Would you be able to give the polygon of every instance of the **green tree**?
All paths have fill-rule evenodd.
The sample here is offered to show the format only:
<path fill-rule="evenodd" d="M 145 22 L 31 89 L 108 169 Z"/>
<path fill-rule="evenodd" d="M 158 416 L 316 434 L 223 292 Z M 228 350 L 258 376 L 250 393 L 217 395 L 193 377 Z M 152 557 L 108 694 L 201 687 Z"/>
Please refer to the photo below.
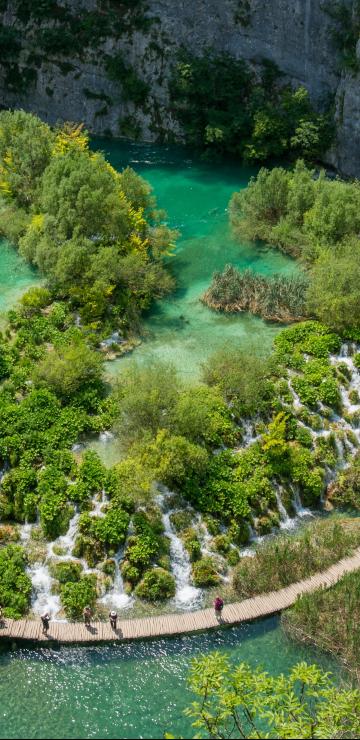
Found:
<path fill-rule="evenodd" d="M 116 398 L 118 409 L 118 416 L 117 427 L 127 444 L 139 439 L 146 433 L 154 435 L 158 429 L 167 427 L 171 420 L 171 414 L 178 398 L 180 384 L 173 365 L 161 362 L 154 362 L 144 366 L 139 366 L 135 364 L 121 375 L 116 391 Z"/>
<path fill-rule="evenodd" d="M 0 193 L 8 199 L 14 199 L 18 206 L 28 208 L 35 200 L 40 188 L 43 174 L 50 161 L 52 148 L 54 141 L 54 135 L 48 125 L 41 122 L 39 118 L 32 114 L 21 111 L 1 111 L 0 116 Z"/>
<path fill-rule="evenodd" d="M 252 669 L 248 664 L 232 665 L 228 657 L 217 652 L 193 660 L 188 685 L 198 698 L 185 712 L 193 721 L 193 726 L 200 737 L 223 738 L 253 738 L 257 737 L 282 738 L 311 738 L 358 737 L 360 730 L 360 693 L 358 689 L 340 688 L 333 682 L 331 674 L 323 672 L 319 667 L 302 662 L 294 666 L 288 675 L 271 676 L 260 668 Z"/>
<path fill-rule="evenodd" d="M 328 249 L 322 251 L 320 256 L 313 266 L 311 274 L 311 281 L 308 289 L 307 300 L 309 312 L 313 313 L 316 317 L 336 331 L 342 332 L 351 328 L 360 329 L 360 243 L 359 239 L 353 239 L 338 247 L 335 251 Z"/>
<path fill-rule="evenodd" d="M 82 340 L 69 345 L 55 349 L 47 353 L 34 372 L 34 381 L 37 386 L 45 386 L 63 400 L 73 397 L 81 388 L 99 386 L 102 373 L 102 361 L 100 356 L 86 345 Z"/>
<path fill-rule="evenodd" d="M 239 416 L 249 417 L 259 412 L 267 412 L 272 400 L 274 389 L 270 381 L 271 372 L 269 362 L 257 354 L 251 346 L 247 352 L 229 345 L 216 351 L 203 365 L 203 379 L 209 386 L 218 386 L 221 390 L 225 400 Z"/>

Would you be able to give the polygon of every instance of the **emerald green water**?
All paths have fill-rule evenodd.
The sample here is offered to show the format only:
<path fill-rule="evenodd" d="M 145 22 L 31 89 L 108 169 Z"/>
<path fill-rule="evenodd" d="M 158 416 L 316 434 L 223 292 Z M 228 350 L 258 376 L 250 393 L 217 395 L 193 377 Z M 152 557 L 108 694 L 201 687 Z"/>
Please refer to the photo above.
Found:
<path fill-rule="evenodd" d="M 4 321 L 6 312 L 13 306 L 20 297 L 30 286 L 40 281 L 36 274 L 20 257 L 15 249 L 4 240 L 0 240 L 0 324 Z"/>
<path fill-rule="evenodd" d="M 231 316 L 212 312 L 201 303 L 199 298 L 209 285 L 214 271 L 221 270 L 229 261 L 242 269 L 249 267 L 265 275 L 281 272 L 292 272 L 296 269 L 293 261 L 276 250 L 263 246 L 237 242 L 231 237 L 227 208 L 232 193 L 246 186 L 255 170 L 229 164 L 209 164 L 193 159 L 182 149 L 143 145 L 132 145 L 104 140 L 94 140 L 93 146 L 104 150 L 107 157 L 117 169 L 129 165 L 146 178 L 152 185 L 160 207 L 168 211 L 168 225 L 181 231 L 175 256 L 168 261 L 178 284 L 175 293 L 155 306 L 144 321 L 144 342 L 132 355 L 140 362 L 153 358 L 171 361 L 185 378 L 196 379 L 199 375 L 201 363 L 219 347 L 227 343 L 242 346 L 250 351 L 268 352 L 279 327 L 247 314 Z M 109 372 L 115 376 L 129 361 L 128 357 L 109 364 Z"/>
<path fill-rule="evenodd" d="M 276 617 L 255 624 L 194 636 L 187 636 L 175 639 L 119 645 L 84 648 L 38 649 L 25 648 L 0 653 L 0 738 L 162 738 L 165 731 L 171 732 L 177 737 L 191 738 L 195 734 L 188 719 L 181 712 L 193 699 L 186 685 L 186 677 L 190 660 L 193 656 L 216 649 L 229 654 L 234 662 L 248 661 L 253 666 L 261 665 L 274 674 L 288 671 L 297 661 L 305 659 L 312 661 L 318 657 L 314 653 L 289 643 L 282 633 Z M 332 661 L 322 657 L 319 662 L 327 670 L 333 670 L 340 679 L 337 667 Z"/>

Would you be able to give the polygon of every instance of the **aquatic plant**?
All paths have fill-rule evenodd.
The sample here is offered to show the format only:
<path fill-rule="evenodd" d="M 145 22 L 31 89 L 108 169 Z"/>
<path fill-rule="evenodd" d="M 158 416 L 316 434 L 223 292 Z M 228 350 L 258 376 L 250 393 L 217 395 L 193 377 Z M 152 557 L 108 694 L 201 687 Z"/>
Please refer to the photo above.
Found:
<path fill-rule="evenodd" d="M 314 644 L 321 649 L 330 652 L 340 658 L 348 670 L 360 679 L 360 574 L 357 572 L 344 575 L 338 583 L 328 590 L 320 589 L 310 594 L 303 594 L 293 607 L 282 615 L 282 625 L 291 638 L 307 644 Z"/>
<path fill-rule="evenodd" d="M 202 301 L 212 309 L 228 312 L 237 312 L 248 311 L 268 320 L 277 321 L 285 323 L 303 318 L 306 314 L 306 292 L 308 285 L 308 278 L 303 274 L 296 274 L 289 276 L 278 275 L 267 278 L 260 275 L 249 269 L 240 271 L 232 265 L 227 265 L 221 273 L 214 273 L 211 284 L 202 297 Z"/>
<path fill-rule="evenodd" d="M 360 543 L 360 529 L 355 520 L 352 524 L 350 520 L 340 519 L 313 522 L 298 534 L 289 536 L 282 535 L 257 546 L 254 557 L 243 557 L 235 568 L 233 581 L 236 592 L 242 598 L 247 598 L 273 590 L 278 590 L 323 570 L 344 557 L 349 556 Z"/>

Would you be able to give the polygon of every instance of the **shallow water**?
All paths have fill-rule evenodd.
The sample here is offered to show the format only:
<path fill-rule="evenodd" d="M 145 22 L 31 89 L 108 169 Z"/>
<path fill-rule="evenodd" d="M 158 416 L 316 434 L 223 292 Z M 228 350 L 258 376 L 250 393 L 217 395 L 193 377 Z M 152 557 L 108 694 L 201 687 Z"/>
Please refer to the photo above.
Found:
<path fill-rule="evenodd" d="M 4 239 L 0 239 L 0 325 L 5 321 L 5 314 L 17 301 L 21 296 L 30 286 L 39 282 L 39 278 L 35 271 L 28 266 L 20 257 L 17 251 Z"/>
<path fill-rule="evenodd" d="M 249 267 L 267 276 L 279 272 L 294 272 L 296 267 L 293 261 L 278 251 L 259 244 L 241 243 L 233 239 L 230 230 L 227 208 L 233 191 L 246 187 L 255 170 L 237 165 L 201 162 L 187 155 L 186 150 L 142 144 L 134 145 L 104 140 L 94 140 L 93 145 L 104 150 L 111 163 L 120 170 L 129 164 L 152 184 L 160 208 L 164 208 L 168 214 L 168 225 L 181 231 L 175 255 L 169 262 L 177 283 L 177 291 L 157 304 L 144 320 L 144 342 L 132 355 L 140 362 L 155 358 L 172 362 L 183 376 L 193 380 L 199 376 L 202 362 L 219 347 L 227 343 L 254 351 L 268 352 L 279 327 L 247 314 L 241 315 L 224 315 L 211 311 L 198 300 L 209 284 L 214 271 L 223 269 L 228 262 L 244 269 Z M 110 374 L 116 374 L 129 362 L 128 357 L 108 364 Z"/>
<path fill-rule="evenodd" d="M 310 662 L 319 658 L 313 651 L 293 645 L 283 635 L 276 617 L 259 622 L 225 630 L 167 640 L 82 648 L 41 649 L 29 648 L 0 652 L 0 738 L 139 738 L 161 738 L 166 730 L 178 737 L 190 738 L 195 734 L 188 719 L 181 713 L 193 698 L 185 685 L 189 662 L 193 656 L 215 650 L 228 653 L 235 662 L 248 661 L 253 666 L 262 665 L 271 673 L 288 672 L 297 661 L 306 659 Z M 320 664 L 327 670 L 332 670 L 340 677 L 336 663 L 320 656 Z"/>

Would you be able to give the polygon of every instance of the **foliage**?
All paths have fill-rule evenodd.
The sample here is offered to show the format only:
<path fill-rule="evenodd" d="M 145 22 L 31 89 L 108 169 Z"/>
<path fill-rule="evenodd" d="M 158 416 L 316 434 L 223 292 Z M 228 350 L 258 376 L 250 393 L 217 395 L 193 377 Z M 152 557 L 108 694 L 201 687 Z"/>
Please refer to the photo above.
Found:
<path fill-rule="evenodd" d="M 222 273 L 216 271 L 213 275 L 211 284 L 202 297 L 203 302 L 213 309 L 228 312 L 239 312 L 248 311 L 268 320 L 287 323 L 305 316 L 306 312 L 306 307 L 305 303 L 308 281 L 305 274 L 281 275 L 275 275 L 269 278 L 261 276 L 249 269 L 240 271 L 232 265 L 226 265 Z"/>
<path fill-rule="evenodd" d="M 213 447 L 224 445 L 232 446 L 237 442 L 238 434 L 231 417 L 231 412 L 216 388 L 198 386 L 182 392 L 173 411 L 172 426 L 175 432 L 187 438 L 192 442 Z"/>
<path fill-rule="evenodd" d="M 34 384 L 39 387 L 46 387 L 62 400 L 74 398 L 79 390 L 89 389 L 100 385 L 102 372 L 102 362 L 100 356 L 89 348 L 85 342 L 81 341 L 49 351 L 37 367 L 34 373 Z"/>
<path fill-rule="evenodd" d="M 88 605 L 93 608 L 96 597 L 96 576 L 92 574 L 82 575 L 77 582 L 68 581 L 62 585 L 60 591 L 62 603 L 67 617 L 71 619 L 78 619 L 82 617 L 83 609 Z"/>
<path fill-rule="evenodd" d="M 117 428 L 120 434 L 129 442 L 139 439 L 147 432 L 152 435 L 156 433 L 159 428 L 165 427 L 175 406 L 178 395 L 179 383 L 174 366 L 163 363 L 154 363 L 144 367 L 135 365 L 121 375 L 116 391 L 116 398 L 118 405 L 118 417 Z"/>
<path fill-rule="evenodd" d="M 13 199 L 17 206 L 27 208 L 33 203 L 41 185 L 41 179 L 50 161 L 54 136 L 48 125 L 43 123 L 35 115 L 21 111 L 10 112 L 3 110 L 0 114 L 0 194 L 7 199 Z"/>
<path fill-rule="evenodd" d="M 255 557 L 242 558 L 234 572 L 234 587 L 238 595 L 242 598 L 248 598 L 258 594 L 280 589 L 324 570 L 335 562 L 350 555 L 355 548 L 359 546 L 360 538 L 360 531 L 359 527 L 348 528 L 340 518 L 334 521 L 328 520 L 315 522 L 309 525 L 297 535 L 279 537 L 257 546 Z"/>
<path fill-rule="evenodd" d="M 214 562 L 210 556 L 205 556 L 193 563 L 192 568 L 192 578 L 195 586 L 200 588 L 214 586 L 219 583 L 219 577 Z"/>
<path fill-rule="evenodd" d="M 122 53 L 118 52 L 116 55 L 107 57 L 105 64 L 105 68 L 108 78 L 113 81 L 119 82 L 121 86 L 123 99 L 134 103 L 135 105 L 142 106 L 145 102 L 149 94 L 149 86 L 137 73 L 131 66 L 127 64 Z"/>
<path fill-rule="evenodd" d="M 340 472 L 334 484 L 328 489 L 328 498 L 334 505 L 340 508 L 360 511 L 360 455 L 358 452 L 353 459 L 351 466 Z"/>
<path fill-rule="evenodd" d="M 81 575 L 82 569 L 82 565 L 74 560 L 69 561 L 50 563 L 50 569 L 51 575 L 62 584 L 69 583 L 69 582 L 76 583 L 79 581 Z"/>
<path fill-rule="evenodd" d="M 360 217 L 360 191 L 358 182 L 348 182 L 327 179 L 322 171 L 318 177 L 299 160 L 292 172 L 281 168 L 275 168 L 271 170 L 261 169 L 257 177 L 252 178 L 247 188 L 233 195 L 230 205 L 230 217 L 235 232 L 238 236 L 253 239 L 263 239 L 294 256 L 302 258 L 310 268 L 310 280 L 305 302 L 305 313 L 315 316 L 337 331 L 346 333 L 350 330 L 358 330 L 358 264 Z"/>
<path fill-rule="evenodd" d="M 21 112 L 5 112 L 0 114 L 0 190 L 4 200 L 0 213 L 0 230 L 18 241 L 22 255 L 40 268 L 49 280 L 54 296 L 69 300 L 80 312 L 84 322 L 95 328 L 104 317 L 122 317 L 125 322 L 136 322 L 141 311 L 149 306 L 152 299 L 171 289 L 173 282 L 163 265 L 163 257 L 171 251 L 176 233 L 169 230 L 163 222 L 164 214 L 157 212 L 149 187 L 129 167 L 124 175 L 117 173 L 106 161 L 102 154 L 89 152 L 87 135 L 80 126 L 67 124 L 53 131 L 33 115 Z"/>
<path fill-rule="evenodd" d="M 203 365 L 203 379 L 209 386 L 217 386 L 221 391 L 225 400 L 230 406 L 231 410 L 239 417 L 248 417 L 253 416 L 257 413 L 267 413 L 271 405 L 274 389 L 270 379 L 271 369 L 268 361 L 257 354 L 250 347 L 248 351 L 244 351 L 235 347 L 228 345 L 215 352 Z"/>
<path fill-rule="evenodd" d="M 4 615 L 10 618 L 18 619 L 25 614 L 30 604 L 31 586 L 31 581 L 29 577 L 25 572 L 26 558 L 22 547 L 12 544 L 0 548 L 0 603 L 4 611 Z"/>
<path fill-rule="evenodd" d="M 358 318 L 360 308 L 359 273 L 360 240 L 353 239 L 341 245 L 334 253 L 330 248 L 322 251 L 311 272 L 311 280 L 308 295 L 308 305 L 311 312 L 324 322 L 337 331 L 346 333 L 347 329 L 351 327 L 356 330 L 360 330 L 360 322 Z"/>
<path fill-rule="evenodd" d="M 184 437 L 172 435 L 166 430 L 160 430 L 153 442 L 149 444 L 143 454 L 143 461 L 154 470 L 155 478 L 161 481 L 167 486 L 191 492 L 205 476 L 208 460 L 208 455 L 204 448 L 189 441 Z"/>
<path fill-rule="evenodd" d="M 175 595 L 175 581 L 173 576 L 166 571 L 160 568 L 155 568 L 157 569 L 148 570 L 136 588 L 136 595 L 143 599 L 150 601 L 158 601 L 168 599 Z"/>
<path fill-rule="evenodd" d="M 263 161 L 286 154 L 300 155 L 309 158 L 317 158 L 328 148 L 332 135 L 329 115 L 317 115 L 311 105 L 307 91 L 301 86 L 296 91 L 279 83 L 280 71 L 273 65 L 265 62 L 258 73 L 253 72 L 247 63 L 226 53 L 218 55 L 210 48 L 202 55 L 194 55 L 182 49 L 175 67 L 170 88 L 172 102 L 175 113 L 184 129 L 187 143 L 202 149 L 208 154 L 234 154 L 249 161 Z"/>
<path fill-rule="evenodd" d="M 259 667 L 253 669 L 245 663 L 234 666 L 226 655 L 218 653 L 193 659 L 188 686 L 197 698 L 185 712 L 192 720 L 198 736 L 217 738 L 231 737 L 308 738 L 356 737 L 360 729 L 360 693 L 358 689 L 340 688 L 333 682 L 331 674 L 322 672 L 317 666 L 299 663 L 292 668 L 289 675 L 271 676 Z"/>

